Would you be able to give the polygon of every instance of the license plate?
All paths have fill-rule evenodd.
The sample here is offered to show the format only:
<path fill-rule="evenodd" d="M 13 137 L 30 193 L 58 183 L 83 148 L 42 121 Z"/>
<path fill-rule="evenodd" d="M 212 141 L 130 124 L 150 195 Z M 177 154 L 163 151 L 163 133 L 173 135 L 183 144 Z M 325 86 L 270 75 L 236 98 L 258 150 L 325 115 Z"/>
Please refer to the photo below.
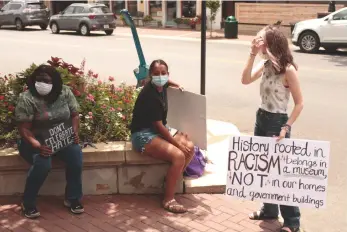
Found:
<path fill-rule="evenodd" d="M 105 30 L 106 29 L 109 29 L 109 25 L 104 25 Z"/>

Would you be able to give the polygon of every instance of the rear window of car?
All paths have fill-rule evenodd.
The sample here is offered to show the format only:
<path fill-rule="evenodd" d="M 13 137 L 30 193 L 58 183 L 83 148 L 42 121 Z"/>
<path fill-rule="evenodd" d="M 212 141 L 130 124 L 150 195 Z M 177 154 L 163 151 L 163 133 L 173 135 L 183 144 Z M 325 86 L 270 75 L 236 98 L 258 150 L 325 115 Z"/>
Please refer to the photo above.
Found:
<path fill-rule="evenodd" d="M 28 3 L 27 6 L 27 8 L 34 9 L 46 9 L 46 6 L 42 3 Z"/>
<path fill-rule="evenodd" d="M 110 9 L 106 7 L 93 7 L 89 9 L 91 10 L 90 11 L 93 13 L 111 13 Z"/>

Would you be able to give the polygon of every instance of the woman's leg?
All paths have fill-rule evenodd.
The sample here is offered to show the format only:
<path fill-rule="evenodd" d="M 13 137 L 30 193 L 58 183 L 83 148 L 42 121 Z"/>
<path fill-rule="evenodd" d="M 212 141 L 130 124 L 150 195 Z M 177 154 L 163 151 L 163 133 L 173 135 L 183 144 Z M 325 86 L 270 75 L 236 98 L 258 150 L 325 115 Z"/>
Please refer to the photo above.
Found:
<path fill-rule="evenodd" d="M 185 163 L 185 156 L 183 152 L 175 146 L 171 144 L 159 137 L 155 137 L 149 143 L 145 145 L 145 154 L 146 154 L 154 158 L 170 162 L 170 167 L 167 173 L 166 180 L 166 186 L 164 200 L 164 204 L 174 199 L 176 184 L 178 180 L 181 176 Z"/>
<path fill-rule="evenodd" d="M 82 176 L 83 158 L 82 151 L 79 145 L 73 144 L 60 151 L 57 155 L 66 163 L 66 179 L 67 185 L 66 183 L 65 198 L 65 205 L 70 208 L 72 213 L 80 213 L 84 212 L 84 208 L 79 202 L 83 195 L 82 190 Z"/>
<path fill-rule="evenodd" d="M 23 140 L 22 140 L 19 148 L 19 152 L 22 157 L 28 162 L 32 165 L 29 170 L 27 177 L 23 197 L 23 203 L 22 208 L 23 206 L 24 215 L 29 218 L 34 218 L 40 216 L 39 212 L 36 208 L 36 200 L 38 193 L 46 178 L 48 174 L 51 169 L 51 157 L 44 157 L 39 154 L 39 151 L 34 150 L 32 147 Z"/>
<path fill-rule="evenodd" d="M 189 139 L 188 135 L 181 132 L 178 132 L 174 137 L 174 138 L 178 143 L 182 143 L 183 144 L 189 148 L 191 152 L 189 154 L 185 154 L 185 164 L 183 168 L 183 172 L 185 169 L 189 164 L 194 156 L 195 152 L 194 150 L 194 146 L 193 142 Z"/>
<path fill-rule="evenodd" d="M 264 203 L 262 208 L 257 212 L 255 212 L 249 215 L 249 218 L 253 220 L 262 220 L 277 219 L 279 214 L 278 205 L 274 204 L 272 204 Z M 267 119 L 264 111 L 260 110 L 258 110 L 256 117 L 256 121 L 254 131 L 254 136 L 259 136 L 263 137 L 267 136 L 266 130 L 267 128 Z"/>

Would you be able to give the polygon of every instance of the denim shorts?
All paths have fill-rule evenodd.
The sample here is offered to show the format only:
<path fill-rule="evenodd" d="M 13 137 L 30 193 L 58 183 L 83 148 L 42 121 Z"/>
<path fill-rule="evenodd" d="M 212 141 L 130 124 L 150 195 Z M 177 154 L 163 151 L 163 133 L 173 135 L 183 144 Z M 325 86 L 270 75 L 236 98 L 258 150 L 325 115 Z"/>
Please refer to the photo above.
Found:
<path fill-rule="evenodd" d="M 142 153 L 145 151 L 145 146 L 152 141 L 152 140 L 160 135 L 152 129 L 144 129 L 144 130 L 137 132 L 136 132 L 131 135 L 131 139 L 134 150 L 135 150 Z"/>
<path fill-rule="evenodd" d="M 149 128 L 147 129 L 143 129 L 142 131 L 136 132 L 131 135 L 131 138 L 133 149 L 139 152 L 143 153 L 145 150 L 145 146 L 149 143 L 155 138 L 159 136 L 159 137 L 163 137 L 158 133 L 153 130 L 154 129 Z M 165 127 L 171 132 L 172 131 L 177 132 L 177 130 L 175 130 L 172 128 L 166 125 Z M 174 134 L 171 135 L 174 136 Z"/>

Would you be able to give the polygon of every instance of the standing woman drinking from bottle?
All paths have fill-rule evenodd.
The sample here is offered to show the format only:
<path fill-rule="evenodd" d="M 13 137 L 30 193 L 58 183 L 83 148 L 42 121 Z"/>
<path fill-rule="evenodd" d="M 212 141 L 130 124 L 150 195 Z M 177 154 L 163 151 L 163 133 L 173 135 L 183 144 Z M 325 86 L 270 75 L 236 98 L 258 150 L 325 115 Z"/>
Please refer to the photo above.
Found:
<path fill-rule="evenodd" d="M 252 42 L 251 51 L 246 66 L 243 71 L 242 78 L 242 84 L 247 85 L 252 83 L 261 78 L 260 89 L 261 103 L 256 115 L 256 119 L 254 136 L 277 137 L 277 142 L 284 138 L 289 138 L 292 126 L 299 116 L 303 108 L 303 99 L 301 91 L 297 72 L 298 68 L 294 61 L 290 50 L 288 41 L 284 34 L 276 27 L 272 26 L 268 26 L 259 32 Z M 298 207 L 290 206 L 280 205 L 281 214 L 284 219 L 284 223 L 281 232 L 296 232 L 300 230 L 300 211 Z M 279 210 L 278 205 L 265 203 L 261 210 L 253 213 L 249 216 L 251 220 L 265 220 L 278 219 Z M 289 117 L 287 111 L 291 94 L 295 105 Z M 256 55 L 262 56 L 263 60 L 254 69 L 253 67 Z"/>

